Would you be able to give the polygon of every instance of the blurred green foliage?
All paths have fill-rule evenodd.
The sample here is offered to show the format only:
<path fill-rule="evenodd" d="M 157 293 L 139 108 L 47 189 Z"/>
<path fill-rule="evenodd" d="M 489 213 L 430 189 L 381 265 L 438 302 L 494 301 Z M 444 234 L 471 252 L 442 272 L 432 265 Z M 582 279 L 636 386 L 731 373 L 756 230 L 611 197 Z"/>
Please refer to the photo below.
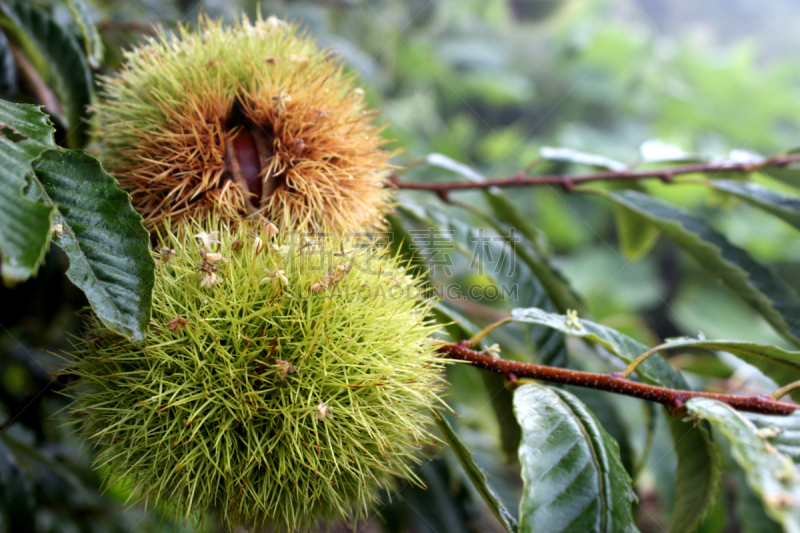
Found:
<path fill-rule="evenodd" d="M 403 179 L 440 180 L 458 177 L 444 168 L 414 163 L 437 152 L 492 178 L 514 174 L 524 168 L 543 174 L 585 172 L 593 168 L 581 163 L 540 159 L 542 147 L 567 147 L 629 163 L 653 158 L 653 139 L 706 158 L 741 158 L 787 151 L 800 145 L 800 64 L 795 53 L 800 45 L 800 4 L 791 0 L 682 1 L 634 0 L 326 0 L 293 2 L 202 0 L 39 0 L 28 3 L 43 10 L 71 39 L 86 45 L 94 74 L 112 75 L 123 63 L 123 51 L 152 34 L 156 25 L 168 33 L 180 24 L 195 24 L 199 12 L 222 18 L 271 13 L 300 22 L 320 43 L 337 51 L 358 75 L 372 106 L 381 110 L 398 164 L 410 166 Z M 53 375 L 60 362 L 52 353 L 68 354 L 71 336 L 80 333 L 81 321 L 74 313 L 87 304 L 82 294 L 64 277 L 68 260 L 54 246 L 36 279 L 0 292 L 0 409 L 4 423 L 0 441 L 0 532 L 171 531 L 168 509 L 126 509 L 124 487 L 100 493 L 100 474 L 91 470 L 91 449 L 59 424 L 65 401 L 56 393 L 64 385 Z M 657 240 L 648 255 L 634 262 L 621 253 L 614 208 L 601 198 L 568 194 L 551 186 L 512 190 L 506 197 L 539 234 L 537 243 L 586 304 L 581 313 L 650 345 L 672 335 L 693 335 L 787 345 L 766 322 L 666 239 Z M 640 531 L 661 531 L 670 525 L 676 461 L 665 419 L 643 402 L 584 391 L 572 391 L 592 407 L 603 426 L 617 440 L 640 499 L 635 512 Z M 405 485 L 362 531 L 497 531 L 501 529 L 447 448 L 420 473 L 430 491 Z M 710 225 L 775 270 L 790 286 L 800 290 L 800 241 L 791 225 L 700 185 L 672 186 L 650 179 L 639 188 L 669 203 L 701 214 Z M 460 416 L 455 426 L 507 506 L 515 514 L 522 489 L 519 471 L 503 459 L 516 443 L 498 415 L 511 404 L 504 387 L 460 365 L 449 369 L 450 404 Z M 747 393 L 774 390 L 768 379 L 734 357 L 688 351 L 671 358 L 692 387 Z M 567 362 L 562 336 L 543 337 L 540 329 L 516 326 L 494 333 L 486 344 L 500 343 L 505 357 L 532 360 L 537 357 L 580 368 L 608 368 L 583 346 L 573 345 Z M 772 522 L 767 518 L 753 519 L 753 498 L 736 467 L 723 474 L 722 496 L 697 531 L 755 531 Z M 13 36 L 0 33 L 0 93 L 16 102 L 45 103 Z M 478 329 L 510 307 L 531 307 L 546 299 L 538 285 L 521 292 L 530 301 L 499 301 L 476 309 L 473 302 L 450 301 L 452 316 L 468 315 Z M 474 227 L 487 226 L 473 211 L 445 204 L 429 193 L 404 192 L 401 200 Z M 752 180 L 785 191 L 800 182 L 800 174 L 787 168 L 785 173 L 755 174 Z M 491 283 L 470 270 L 467 259 L 457 257 L 449 284 Z M 480 191 L 453 194 L 453 198 L 482 212 L 491 212 L 490 201 Z M 75 122 L 74 109 L 47 109 L 62 130 Z M 62 99 L 63 74 L 56 70 L 41 78 Z M 96 25 L 99 39 L 83 31 Z M 81 142 L 62 136 L 61 144 Z"/>

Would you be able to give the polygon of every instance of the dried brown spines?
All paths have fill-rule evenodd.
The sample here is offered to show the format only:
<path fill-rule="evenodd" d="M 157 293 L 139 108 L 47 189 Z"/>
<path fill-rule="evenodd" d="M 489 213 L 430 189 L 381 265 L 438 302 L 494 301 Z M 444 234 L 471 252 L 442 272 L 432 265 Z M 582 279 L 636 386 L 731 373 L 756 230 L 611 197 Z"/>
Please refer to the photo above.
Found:
<path fill-rule="evenodd" d="M 229 219 L 259 213 L 285 227 L 329 227 L 341 232 L 377 225 L 389 202 L 391 193 L 384 187 L 390 166 L 373 114 L 365 108 L 362 90 L 355 88 L 340 64 L 292 27 L 272 18 L 251 24 L 247 21 L 227 29 L 205 19 L 199 32 L 181 30 L 179 39 L 158 38 L 129 53 L 127 67 L 118 77 L 106 80 L 98 110 L 102 123 L 97 137 L 105 147 L 105 160 L 151 228 L 158 226 L 165 217 L 202 219 L 212 210 Z"/>

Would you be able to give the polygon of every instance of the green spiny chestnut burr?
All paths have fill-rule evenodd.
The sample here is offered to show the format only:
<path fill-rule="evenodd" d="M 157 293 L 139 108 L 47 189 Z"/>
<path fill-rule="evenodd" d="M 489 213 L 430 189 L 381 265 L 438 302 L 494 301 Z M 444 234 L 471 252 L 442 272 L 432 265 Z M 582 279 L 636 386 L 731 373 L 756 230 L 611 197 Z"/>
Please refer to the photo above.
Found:
<path fill-rule="evenodd" d="M 408 273 L 401 259 L 376 245 L 278 231 L 272 224 L 226 223 L 211 219 L 201 225 L 184 221 L 163 230 L 158 258 L 151 329 L 144 344 L 138 347 L 114 336 L 93 319 L 88 336 L 76 346 L 75 360 L 64 372 L 78 378 L 70 388 L 76 422 L 97 446 L 97 464 L 106 467 L 112 476 L 129 481 L 135 497 L 150 504 L 169 504 L 186 520 L 214 513 L 228 526 L 268 527 L 294 531 L 350 517 L 357 522 L 376 499 L 378 487 L 390 487 L 398 476 L 418 483 L 413 468 L 419 448 L 433 439 L 426 429 L 430 410 L 438 405 L 441 363 L 431 336 L 438 327 L 427 319 L 432 301 L 420 296 L 419 281 Z"/>

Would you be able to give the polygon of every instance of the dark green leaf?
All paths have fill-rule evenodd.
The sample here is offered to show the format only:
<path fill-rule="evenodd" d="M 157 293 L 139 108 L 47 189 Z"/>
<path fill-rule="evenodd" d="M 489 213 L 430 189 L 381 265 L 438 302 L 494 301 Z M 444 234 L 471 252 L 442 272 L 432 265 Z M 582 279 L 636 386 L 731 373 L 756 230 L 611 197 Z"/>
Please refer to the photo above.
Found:
<path fill-rule="evenodd" d="M 558 311 L 565 312 L 569 309 L 582 310 L 585 306 L 581 299 L 574 291 L 562 274 L 553 266 L 537 241 L 541 239 L 536 229 L 521 215 L 513 204 L 507 199 L 502 191 L 496 191 L 488 190 L 483 192 L 493 210 L 494 218 L 485 213 L 474 211 L 495 229 L 505 240 L 515 253 L 516 257 L 527 265 L 531 272 L 540 282 Z"/>
<path fill-rule="evenodd" d="M 604 430 L 608 432 L 617 443 L 619 447 L 621 461 L 627 473 L 633 478 L 635 474 L 635 462 L 636 458 L 628 429 L 619 415 L 617 408 L 605 392 L 587 388 L 575 387 L 567 387 L 568 391 L 589 408 L 593 414 L 597 418 Z"/>
<path fill-rule="evenodd" d="M 679 460 L 676 475 L 675 511 L 673 512 L 670 532 L 675 533 L 688 533 L 693 531 L 710 510 L 718 493 L 721 468 L 721 460 L 720 455 L 711 439 L 707 424 L 703 422 L 696 426 L 670 418 L 668 421 L 676 453 Z"/>
<path fill-rule="evenodd" d="M 103 43 L 98 32 L 97 28 L 92 21 L 89 11 L 83 0 L 65 0 L 81 32 L 83 38 L 86 57 L 91 68 L 95 69 L 99 69 L 104 53 Z"/>
<path fill-rule="evenodd" d="M 545 254 L 543 242 L 546 238 L 527 218 L 521 215 L 515 205 L 509 201 L 505 192 L 496 188 L 482 190 L 483 194 L 492 210 L 494 217 L 465 204 L 463 206 L 486 221 L 512 246 L 521 245 L 516 252 L 520 259 L 527 263 L 529 267 L 543 285 L 558 309 L 563 312 L 569 309 L 582 309 L 583 305 L 566 280 L 551 264 Z M 482 175 L 472 168 L 441 154 L 433 153 L 426 156 L 426 164 L 445 168 L 475 182 L 479 182 L 485 179 Z"/>
<path fill-rule="evenodd" d="M 11 96 L 16 92 L 17 88 L 16 63 L 11 49 L 9 41 L 4 31 L 0 30 L 0 95 L 5 96 Z"/>
<path fill-rule="evenodd" d="M 409 231 L 403 224 L 403 219 L 395 215 L 389 215 L 388 218 L 390 235 L 388 237 L 388 246 L 393 252 L 398 254 L 412 266 L 416 275 L 424 277 L 426 281 L 430 282 L 429 269 L 424 258 L 417 254 L 412 246 L 412 236 Z"/>
<path fill-rule="evenodd" d="M 514 533 L 518 531 L 517 523 L 491 488 L 483 471 L 478 467 L 469 451 L 444 417 L 437 410 L 432 410 L 434 418 L 447 441 L 458 458 L 462 466 L 475 487 L 489 507 L 507 531 Z"/>
<path fill-rule="evenodd" d="M 729 497 L 720 497 L 716 499 L 714 504 L 703 519 L 694 530 L 697 533 L 726 533 L 729 526 L 730 518 L 733 513 Z"/>
<path fill-rule="evenodd" d="M 592 531 L 614 533 L 637 531 L 630 508 L 637 498 L 631 487 L 631 481 L 621 463 L 617 443 L 605 432 L 591 412 L 579 401 L 567 392 L 534 384 L 518 387 L 514 397 L 515 413 L 524 433 L 519 451 L 524 486 L 520 509 L 520 531 L 525 533 L 560 532 L 586 533 Z"/>
<path fill-rule="evenodd" d="M 759 312 L 780 333 L 800 347 L 800 302 L 792 289 L 781 280 L 767 267 L 757 262 L 744 250 L 733 245 L 723 236 L 714 230 L 698 217 L 669 205 L 647 195 L 633 191 L 620 191 L 607 195 L 612 201 L 640 215 L 658 227 L 659 231 L 688 253 L 710 273 Z"/>
<path fill-rule="evenodd" d="M 785 195 L 756 183 L 733 180 L 711 180 L 707 184 L 717 190 L 725 192 L 737 197 L 754 206 L 764 210 L 780 218 L 800 230 L 800 198 Z"/>
<path fill-rule="evenodd" d="M 390 503 L 381 508 L 380 514 L 384 522 L 384 531 L 388 533 L 399 533 L 411 530 L 420 533 L 437 533 L 445 531 L 455 533 L 476 533 L 475 523 L 479 518 L 479 511 L 472 498 L 468 487 L 453 470 L 459 467 L 454 463 L 451 468 L 447 461 L 439 458 L 428 461 L 418 467 L 416 473 L 426 486 L 422 487 L 412 484 L 407 484 L 390 497 Z"/>
<path fill-rule="evenodd" d="M 632 261 L 637 261 L 641 259 L 651 250 L 658 240 L 658 229 L 644 219 L 638 214 L 618 205 L 614 205 L 614 215 L 620 249 L 624 257 Z M 608 187 L 612 190 L 633 190 L 641 192 L 645 191 L 644 186 L 636 182 L 624 183 L 608 182 Z"/>
<path fill-rule="evenodd" d="M 475 228 L 461 221 L 415 204 L 407 203 L 397 210 L 411 221 L 416 221 L 425 227 L 446 232 L 455 248 L 455 252 L 460 253 L 470 261 L 470 268 L 492 280 L 496 288 L 502 292 L 504 287 L 509 291 L 509 305 L 517 305 L 534 306 L 554 311 L 555 307 L 541 283 L 524 261 L 517 261 L 512 248 L 506 245 L 502 238 L 498 240 L 481 228 Z M 537 348 L 536 357 L 541 362 L 563 364 L 565 357 L 565 348 L 563 336 L 545 328 L 538 328 L 530 332 L 532 343 Z"/>
<path fill-rule="evenodd" d="M 800 188 L 800 165 L 795 163 L 783 167 L 765 166 L 760 169 L 763 173 L 779 181 L 795 187 Z"/>
<path fill-rule="evenodd" d="M 54 210 L 52 206 L 32 201 L 23 196 L 31 170 L 31 163 L 45 151 L 55 148 L 52 126 L 47 116 L 41 112 L 38 106 L 15 104 L 0 100 L 0 255 L 2 259 L 2 277 L 7 286 L 27 279 L 36 273 L 48 248 L 53 221 Z"/>
<path fill-rule="evenodd" d="M 149 250 L 149 235 L 143 226 L 141 216 L 134 211 L 127 194 L 117 188 L 115 180 L 103 170 L 98 160 L 81 151 L 48 151 L 33 165 L 41 186 L 35 196 L 46 202 L 53 202 L 58 208 L 57 222 L 62 225 L 62 233 L 55 237 L 57 243 L 68 255 L 71 264 L 66 274 L 86 295 L 94 310 L 110 329 L 137 342 L 144 341 L 144 330 L 150 317 L 151 294 L 154 281 L 154 262 Z"/>
<path fill-rule="evenodd" d="M 527 240 L 537 253 L 546 255 L 548 246 L 546 235 L 535 226 L 533 224 L 528 217 L 524 216 L 514 204 L 510 201 L 506 192 L 498 188 L 483 189 L 483 194 L 489 205 L 495 218 L 499 221 L 516 230 Z"/>
<path fill-rule="evenodd" d="M 800 477 L 790 457 L 778 451 L 768 443 L 766 438 L 760 435 L 756 426 L 741 414 L 725 404 L 708 398 L 693 398 L 685 404 L 691 415 L 709 422 L 729 442 L 733 459 L 744 471 L 747 484 L 761 499 L 768 516 L 782 525 L 785 531 L 800 531 Z"/>
<path fill-rule="evenodd" d="M 744 472 L 738 466 L 734 466 L 734 477 L 736 485 L 736 511 L 741 527 L 742 533 L 780 533 L 783 531 L 780 525 L 767 516 L 762 503 L 759 497 L 747 484 Z"/>
<path fill-rule="evenodd" d="M 0 2 L 0 23 L 22 47 L 28 57 L 46 79 L 54 84 L 61 103 L 65 110 L 65 125 L 68 144 L 73 148 L 81 148 L 88 140 L 89 123 L 86 119 L 87 107 L 91 104 L 93 91 L 91 72 L 82 48 L 75 37 L 68 29 L 61 26 L 46 12 L 28 3 L 17 0 L 13 2 Z M 51 114 L 59 111 L 50 109 Z"/>
<path fill-rule="evenodd" d="M 35 531 L 35 503 L 34 486 L 25 468 L 18 460 L 12 451 L 6 444 L 4 439 L 0 437 L 0 503 L 2 507 L 2 514 L 3 522 L 8 531 Z"/>
<path fill-rule="evenodd" d="M 638 261 L 646 255 L 658 241 L 658 229 L 637 214 L 631 211 L 615 205 L 614 208 L 615 219 L 620 247 L 623 256 L 633 261 Z"/>
<path fill-rule="evenodd" d="M 669 416 L 667 420 L 678 457 L 677 485 L 676 494 L 688 496 L 676 498 L 673 519 L 677 525 L 686 529 L 674 531 L 689 531 L 701 520 L 714 501 L 718 484 L 720 458 L 706 432 L 701 428 L 692 428 Z M 583 319 L 569 320 L 565 316 L 549 313 L 539 309 L 513 309 L 512 318 L 517 321 L 527 321 L 551 327 L 569 335 L 580 337 L 603 346 L 628 364 L 648 349 L 645 345 L 611 328 Z M 688 385 L 682 375 L 657 353 L 640 364 L 636 371 L 643 381 L 676 389 L 689 389 Z"/>

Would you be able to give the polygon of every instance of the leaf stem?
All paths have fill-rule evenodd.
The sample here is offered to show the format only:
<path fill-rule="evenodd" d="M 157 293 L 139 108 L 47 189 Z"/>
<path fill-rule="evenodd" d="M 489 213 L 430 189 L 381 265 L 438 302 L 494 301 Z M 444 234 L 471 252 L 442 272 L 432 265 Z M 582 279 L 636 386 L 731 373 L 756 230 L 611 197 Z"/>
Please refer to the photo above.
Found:
<path fill-rule="evenodd" d="M 483 338 L 494 330 L 512 321 L 513 320 L 510 316 L 501 320 L 491 324 L 487 326 L 479 332 L 474 335 L 469 341 L 471 346 L 476 346 Z"/>
<path fill-rule="evenodd" d="M 798 410 L 800 406 L 777 401 L 768 395 L 752 396 L 742 396 L 673 389 L 632 381 L 619 374 L 606 374 L 587 372 L 514 361 L 506 360 L 473 350 L 468 340 L 440 346 L 439 351 L 448 358 L 465 361 L 477 367 L 503 375 L 511 378 L 527 378 L 607 391 L 663 404 L 677 415 L 682 415 L 685 402 L 692 398 L 701 397 L 714 399 L 726 403 L 737 410 L 778 415 L 788 415 Z"/>
<path fill-rule="evenodd" d="M 658 345 L 643 353 L 639 356 L 633 361 L 620 373 L 623 377 L 627 379 L 631 376 L 638 366 L 651 356 L 659 351 L 664 348 L 668 347 L 670 343 L 663 343 L 665 344 Z"/>
<path fill-rule="evenodd" d="M 800 380 L 786 385 L 786 386 L 782 387 L 773 393 L 771 396 L 774 400 L 778 400 L 792 391 L 800 387 Z"/>
<path fill-rule="evenodd" d="M 450 191 L 485 189 L 496 187 L 515 187 L 548 185 L 562 187 L 568 192 L 573 191 L 575 186 L 583 183 L 595 181 L 629 181 L 656 178 L 666 183 L 673 183 L 675 177 L 688 174 L 712 174 L 720 172 L 737 172 L 745 174 L 764 168 L 781 168 L 800 162 L 800 154 L 783 154 L 768 158 L 759 163 L 722 161 L 684 165 L 668 168 L 637 171 L 628 170 L 620 171 L 606 171 L 593 173 L 569 175 L 551 175 L 529 176 L 525 170 L 513 176 L 489 179 L 477 182 L 469 181 L 426 182 L 418 181 L 401 181 L 396 174 L 389 178 L 391 185 L 399 189 L 429 191 L 435 193 L 445 199 Z"/>

